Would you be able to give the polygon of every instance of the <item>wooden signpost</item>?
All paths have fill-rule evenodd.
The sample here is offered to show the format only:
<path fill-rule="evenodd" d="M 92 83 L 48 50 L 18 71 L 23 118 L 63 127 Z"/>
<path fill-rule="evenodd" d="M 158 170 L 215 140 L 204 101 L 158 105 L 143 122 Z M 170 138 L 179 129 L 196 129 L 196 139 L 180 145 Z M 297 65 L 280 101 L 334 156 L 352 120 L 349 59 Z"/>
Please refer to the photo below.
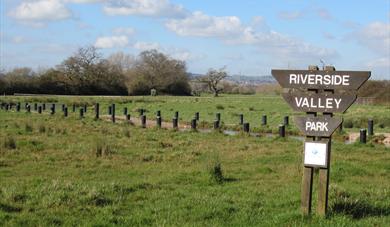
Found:
<path fill-rule="evenodd" d="M 335 67 L 329 66 L 325 67 L 325 70 L 319 70 L 317 66 L 309 66 L 309 70 L 272 70 L 272 75 L 282 87 L 289 90 L 281 94 L 287 103 L 296 111 L 306 112 L 306 117 L 301 116 L 295 117 L 295 121 L 299 129 L 306 135 L 306 139 L 304 143 L 304 155 L 303 162 L 304 166 L 301 193 L 301 206 L 303 214 L 307 215 L 311 213 L 312 194 L 313 176 L 315 167 L 319 169 L 318 201 L 317 206 L 317 213 L 324 216 L 327 212 L 330 162 L 331 148 L 331 136 L 336 129 L 342 124 L 342 118 L 338 117 L 333 117 L 333 113 L 344 113 L 353 103 L 356 99 L 356 92 L 369 78 L 371 73 L 368 71 L 335 71 Z"/>

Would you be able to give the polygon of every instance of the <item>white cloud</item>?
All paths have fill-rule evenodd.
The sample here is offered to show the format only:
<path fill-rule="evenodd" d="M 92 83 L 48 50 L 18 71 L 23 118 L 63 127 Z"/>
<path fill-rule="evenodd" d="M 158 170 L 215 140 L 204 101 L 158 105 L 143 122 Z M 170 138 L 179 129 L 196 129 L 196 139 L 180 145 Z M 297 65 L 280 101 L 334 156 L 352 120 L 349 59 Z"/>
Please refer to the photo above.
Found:
<path fill-rule="evenodd" d="M 170 30 L 181 36 L 215 37 L 229 44 L 236 45 L 240 44 L 253 45 L 260 51 L 265 52 L 268 54 L 282 58 L 295 59 L 328 58 L 337 56 L 337 52 L 334 50 L 318 47 L 302 41 L 292 38 L 269 29 L 264 20 L 260 21 L 261 29 L 250 26 L 243 25 L 238 17 L 234 16 L 226 16 L 222 17 L 210 16 L 200 12 L 195 12 L 190 16 L 183 19 L 171 19 L 166 22 L 166 27 Z"/>
<path fill-rule="evenodd" d="M 174 18 L 178 17 L 182 17 L 186 15 L 186 10 L 180 5 L 176 5 L 171 3 L 167 0 L 125 0 L 127 1 L 119 0 L 109 0 L 107 4 L 103 7 L 103 11 L 107 14 L 112 16 L 117 15 L 135 15 L 144 16 L 161 17 Z"/>
<path fill-rule="evenodd" d="M 126 35 L 130 36 L 135 34 L 135 29 L 130 27 L 119 27 L 114 29 L 113 28 L 113 33 L 119 35 Z"/>
<path fill-rule="evenodd" d="M 14 18 L 21 21 L 28 23 L 39 24 L 44 22 L 41 21 L 60 20 L 66 19 L 72 17 L 71 11 L 64 5 L 62 1 L 58 0 L 39 0 L 37 1 L 29 1 L 23 2 L 14 9 L 10 11 L 9 15 Z"/>
<path fill-rule="evenodd" d="M 199 11 L 195 11 L 190 16 L 183 19 L 174 19 L 170 20 L 166 23 L 166 27 L 170 30 L 182 36 L 189 36 L 212 37 L 220 37 L 232 35 L 236 35 L 242 32 L 243 28 L 239 18 L 235 16 L 218 17 L 214 16 L 210 16 L 203 13 Z"/>
<path fill-rule="evenodd" d="M 123 36 L 116 36 L 102 37 L 98 37 L 96 41 L 94 46 L 97 48 L 107 48 L 122 47 L 126 47 L 124 46 L 128 45 L 128 40 L 127 36 L 121 35 Z"/>
<path fill-rule="evenodd" d="M 160 45 L 158 43 L 154 42 L 146 42 L 138 41 L 140 42 L 136 42 L 133 46 L 136 50 L 137 49 L 141 51 L 144 51 L 154 49 L 158 50 L 160 49 Z"/>
<path fill-rule="evenodd" d="M 360 44 L 367 47 L 378 54 L 390 56 L 390 23 L 377 22 L 373 22 L 369 24 L 350 34 L 350 37 L 357 40 Z"/>

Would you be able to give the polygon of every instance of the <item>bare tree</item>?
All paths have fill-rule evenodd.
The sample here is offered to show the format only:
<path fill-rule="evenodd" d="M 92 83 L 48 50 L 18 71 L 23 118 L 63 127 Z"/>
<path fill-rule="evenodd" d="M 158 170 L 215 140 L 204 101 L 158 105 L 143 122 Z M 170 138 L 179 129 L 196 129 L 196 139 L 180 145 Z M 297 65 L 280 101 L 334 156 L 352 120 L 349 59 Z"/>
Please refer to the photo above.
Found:
<path fill-rule="evenodd" d="M 214 96 L 214 97 L 218 97 L 219 93 L 223 90 L 223 86 L 220 83 L 221 81 L 227 77 L 226 67 L 223 67 L 218 70 L 212 69 L 214 68 L 209 69 L 206 75 L 199 78 L 200 81 L 207 84 L 210 91 L 213 92 Z"/>
<path fill-rule="evenodd" d="M 121 52 L 117 52 L 112 54 L 107 58 L 107 59 L 110 64 L 118 67 L 122 72 L 126 72 L 130 70 L 134 65 L 135 64 L 135 60 L 134 56 Z"/>

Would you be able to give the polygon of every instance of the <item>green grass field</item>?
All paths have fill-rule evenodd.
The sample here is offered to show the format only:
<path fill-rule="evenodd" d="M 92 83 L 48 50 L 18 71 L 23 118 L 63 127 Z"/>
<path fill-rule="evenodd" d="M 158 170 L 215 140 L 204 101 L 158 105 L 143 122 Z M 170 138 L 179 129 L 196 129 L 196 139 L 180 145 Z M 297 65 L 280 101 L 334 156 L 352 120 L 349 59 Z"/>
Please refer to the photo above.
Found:
<path fill-rule="evenodd" d="M 87 117 L 81 120 L 73 112 L 69 118 L 65 118 L 59 113 L 53 116 L 46 114 L 7 112 L 0 110 L 0 226 L 34 226 L 65 225 L 108 226 L 113 225 L 136 226 L 146 225 L 167 226 L 365 226 L 389 226 L 390 220 L 390 148 L 370 142 L 366 144 L 346 144 L 334 141 L 332 145 L 329 208 L 327 219 L 316 216 L 302 217 L 300 211 L 300 190 L 302 175 L 302 142 L 289 137 L 285 138 L 254 137 L 243 134 L 229 136 L 219 133 L 180 132 L 166 129 L 142 128 L 124 123 L 113 123 L 101 120 L 93 121 L 91 109 Z M 270 128 L 280 123 L 284 114 L 291 114 L 288 107 L 279 97 L 245 96 L 227 96 L 216 99 L 209 97 L 125 97 L 111 98 L 83 97 L 68 98 L 64 97 L 2 98 L 7 99 L 31 100 L 63 103 L 92 103 L 98 100 L 105 105 L 115 101 L 120 107 L 127 105 L 135 116 L 137 108 L 146 108 L 150 118 L 158 108 L 171 119 L 174 110 L 179 110 L 183 121 L 191 119 L 194 112 L 199 111 L 202 119 L 212 121 L 215 112 L 221 112 L 223 120 L 234 125 L 239 118 L 233 114 L 242 112 L 252 124 L 260 124 L 260 113 L 269 114 Z M 373 116 L 388 118 L 389 109 L 385 106 L 355 106 L 344 116 L 356 119 Z M 317 180 L 315 177 L 314 200 L 313 206 L 315 210 Z"/>
<path fill-rule="evenodd" d="M 146 109 L 146 115 L 148 119 L 154 119 L 156 110 L 161 110 L 163 120 L 170 122 L 176 110 L 180 112 L 180 122 L 190 122 L 196 112 L 200 112 L 200 127 L 212 127 L 216 112 L 221 113 L 222 121 L 227 128 L 234 129 L 238 127 L 239 118 L 239 114 L 244 114 L 244 120 L 250 123 L 253 130 L 262 131 L 276 131 L 279 124 L 283 123 L 283 117 L 287 115 L 291 117 L 296 114 L 291 109 L 280 96 L 270 95 L 222 95 L 222 97 L 215 98 L 211 96 L 193 97 L 183 97 L 161 96 L 154 97 L 148 96 L 117 97 L 75 96 L 54 96 L 0 97 L 0 102 L 16 102 L 43 103 L 41 102 L 72 105 L 74 103 L 79 106 L 87 104 L 90 110 L 95 103 L 99 102 L 101 106 L 101 114 L 107 114 L 108 106 L 112 103 L 116 103 L 116 112 L 117 116 L 123 116 L 123 108 L 127 107 L 131 116 L 139 116 L 137 111 L 141 108 Z M 367 120 L 371 118 L 374 122 L 376 132 L 390 132 L 390 105 L 361 105 L 355 104 L 344 114 L 337 114 L 344 117 L 344 128 L 348 131 L 357 131 L 361 128 L 367 128 Z M 267 115 L 268 127 L 261 127 L 261 117 L 263 114 Z M 293 134 L 299 133 L 298 129 L 292 123 L 288 131 Z M 88 110 L 87 115 L 92 118 L 94 113 Z M 293 122 L 292 118 L 289 122 Z"/>

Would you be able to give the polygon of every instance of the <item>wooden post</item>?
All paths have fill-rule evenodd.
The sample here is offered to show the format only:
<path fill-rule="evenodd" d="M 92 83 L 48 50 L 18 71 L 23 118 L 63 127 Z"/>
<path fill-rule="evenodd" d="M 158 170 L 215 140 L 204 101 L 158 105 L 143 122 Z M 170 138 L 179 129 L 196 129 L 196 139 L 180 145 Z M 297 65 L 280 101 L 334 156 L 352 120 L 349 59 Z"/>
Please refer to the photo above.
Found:
<path fill-rule="evenodd" d="M 263 127 L 265 125 L 267 125 L 267 115 L 262 115 L 262 123 Z"/>
<path fill-rule="evenodd" d="M 219 125 L 220 123 L 217 119 L 215 120 L 214 121 L 214 129 L 217 130 L 219 129 Z"/>
<path fill-rule="evenodd" d="M 21 106 L 20 102 L 19 102 L 16 107 L 16 111 L 19 112 L 20 112 L 20 108 Z"/>
<path fill-rule="evenodd" d="M 126 120 L 129 121 L 130 121 L 131 117 L 131 115 L 129 114 L 126 115 Z"/>
<path fill-rule="evenodd" d="M 113 102 L 111 109 L 112 113 L 111 118 L 113 123 L 115 123 L 116 118 L 115 117 L 115 105 Z"/>
<path fill-rule="evenodd" d="M 319 171 L 319 177 L 318 194 L 317 213 L 321 216 L 325 216 L 327 212 L 328 204 L 329 179 L 330 169 L 330 164 L 331 144 L 331 139 L 330 137 L 328 138 L 324 138 L 323 140 L 327 141 L 328 145 L 328 150 L 327 155 L 328 153 L 327 159 L 328 167 L 326 168 L 320 168 Z"/>
<path fill-rule="evenodd" d="M 174 118 L 172 119 L 173 129 L 177 129 L 178 127 L 178 118 Z"/>
<path fill-rule="evenodd" d="M 87 113 L 87 104 L 84 104 L 84 113 Z"/>
<path fill-rule="evenodd" d="M 73 103 L 72 108 L 72 112 L 76 112 L 76 104 Z"/>
<path fill-rule="evenodd" d="M 313 168 L 311 167 L 304 167 L 303 172 L 302 184 L 301 193 L 301 207 L 302 213 L 305 215 L 309 215 L 311 212 L 312 196 L 312 192 L 313 172 Z"/>
<path fill-rule="evenodd" d="M 245 123 L 244 122 L 243 127 L 244 132 L 249 133 L 250 125 L 249 123 Z"/>
<path fill-rule="evenodd" d="M 36 103 L 34 103 L 34 111 L 37 111 L 38 107 L 38 104 Z"/>
<path fill-rule="evenodd" d="M 161 116 L 157 116 L 156 119 L 156 124 L 158 128 L 161 128 L 161 123 L 162 121 Z"/>
<path fill-rule="evenodd" d="M 161 111 L 159 110 L 156 111 L 156 116 L 159 117 L 161 117 Z"/>
<path fill-rule="evenodd" d="M 38 113 L 41 114 L 42 112 L 42 106 L 38 106 Z"/>
<path fill-rule="evenodd" d="M 374 134 L 374 124 L 373 119 L 369 119 L 368 122 L 368 136 L 373 136 Z"/>
<path fill-rule="evenodd" d="M 319 177 L 318 194 L 317 209 L 317 213 L 321 216 L 325 216 L 327 212 L 328 206 L 329 177 L 330 171 L 330 166 L 331 144 L 331 136 L 329 137 L 318 137 L 315 139 L 319 140 L 323 140 L 327 141 L 328 146 L 327 155 L 327 168 L 320 168 L 319 171 Z M 335 71 L 335 67 L 331 66 L 325 66 L 324 70 L 329 71 Z M 326 112 L 322 114 L 325 116 L 333 117 L 333 113 L 328 113 Z M 325 90 L 322 92 L 333 94 L 335 90 Z M 315 91 L 318 93 L 318 90 Z"/>
<path fill-rule="evenodd" d="M 367 140 L 366 137 L 367 139 L 367 135 L 366 131 L 367 133 L 366 129 L 360 129 L 360 143 L 366 144 Z"/>
<path fill-rule="evenodd" d="M 141 120 L 142 128 L 146 128 L 146 115 L 142 115 L 141 118 Z"/>
<path fill-rule="evenodd" d="M 44 103 L 42 103 L 42 110 L 45 111 L 46 109 L 46 104 Z"/>
<path fill-rule="evenodd" d="M 197 122 L 195 118 L 191 120 L 191 128 L 192 130 L 196 130 L 197 124 Z"/>
<path fill-rule="evenodd" d="M 199 120 L 199 112 L 196 112 L 195 115 L 194 119 L 195 118 L 198 122 Z"/>
<path fill-rule="evenodd" d="M 84 116 L 84 110 L 85 109 L 81 108 L 79 110 L 80 119 L 82 119 Z"/>
<path fill-rule="evenodd" d="M 279 136 L 283 138 L 285 137 L 285 125 L 284 124 L 280 124 L 279 127 Z"/>
<path fill-rule="evenodd" d="M 128 114 L 128 108 L 126 107 L 125 106 L 123 112 L 125 116 Z"/>
<path fill-rule="evenodd" d="M 219 123 L 221 120 L 221 113 L 216 113 L 216 119 Z"/>
<path fill-rule="evenodd" d="M 64 117 L 67 117 L 68 115 L 68 107 L 65 107 L 64 110 Z"/>
<path fill-rule="evenodd" d="M 179 112 L 177 110 L 174 115 L 174 118 L 179 119 Z"/>
<path fill-rule="evenodd" d="M 95 119 L 99 119 L 100 105 L 99 103 L 95 103 Z"/>
<path fill-rule="evenodd" d="M 31 106 L 28 104 L 27 103 L 26 109 L 29 114 L 31 111 Z"/>
<path fill-rule="evenodd" d="M 242 125 L 243 125 L 244 121 L 244 117 L 243 114 L 239 114 L 239 124 Z"/>
<path fill-rule="evenodd" d="M 289 116 L 284 116 L 284 125 L 287 126 L 289 125 Z"/>
<path fill-rule="evenodd" d="M 112 107 L 111 104 L 108 108 L 108 115 L 112 115 Z"/>

